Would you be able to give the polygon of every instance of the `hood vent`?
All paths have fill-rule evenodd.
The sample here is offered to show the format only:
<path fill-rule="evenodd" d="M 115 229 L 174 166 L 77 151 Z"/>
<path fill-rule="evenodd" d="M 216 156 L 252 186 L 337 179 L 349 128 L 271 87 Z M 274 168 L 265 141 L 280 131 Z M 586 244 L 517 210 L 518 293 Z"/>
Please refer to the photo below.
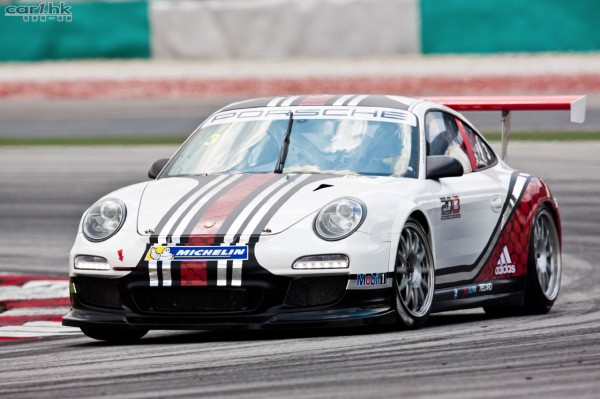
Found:
<path fill-rule="evenodd" d="M 318 187 L 313 190 L 313 192 L 318 191 L 318 190 L 330 187 L 333 187 L 333 185 L 327 184 L 320 184 Z"/>

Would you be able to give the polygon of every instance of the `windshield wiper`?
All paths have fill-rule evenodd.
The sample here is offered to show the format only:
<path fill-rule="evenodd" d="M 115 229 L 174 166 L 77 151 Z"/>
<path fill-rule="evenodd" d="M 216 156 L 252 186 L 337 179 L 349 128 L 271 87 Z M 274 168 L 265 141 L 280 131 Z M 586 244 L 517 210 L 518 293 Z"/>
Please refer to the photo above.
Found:
<path fill-rule="evenodd" d="M 290 140 L 291 133 L 293 122 L 293 112 L 289 112 L 289 119 L 287 129 L 285 133 L 281 149 L 278 158 L 276 166 L 274 173 L 278 173 L 281 174 L 287 157 Z"/>

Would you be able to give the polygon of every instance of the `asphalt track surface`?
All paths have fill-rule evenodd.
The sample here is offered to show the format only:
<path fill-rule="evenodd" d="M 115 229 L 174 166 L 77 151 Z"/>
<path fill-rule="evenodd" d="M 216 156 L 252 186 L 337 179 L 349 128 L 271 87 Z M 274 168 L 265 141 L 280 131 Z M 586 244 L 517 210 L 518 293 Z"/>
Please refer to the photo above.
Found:
<path fill-rule="evenodd" d="M 600 214 L 597 207 L 600 196 L 600 143 L 593 143 L 510 144 L 509 165 L 546 178 L 559 202 L 564 227 L 563 282 L 559 298 L 548 316 L 489 319 L 480 309 L 434 315 L 425 327 L 417 331 L 397 331 L 392 328 L 371 328 L 347 330 L 251 332 L 152 332 L 136 346 L 111 346 L 79 336 L 0 345 L 0 397 L 20 398 L 173 397 L 311 398 L 420 397 L 467 398 L 523 397 L 540 398 L 598 398 L 600 392 L 600 276 L 594 271 L 600 255 Z M 172 154 L 173 147 L 144 147 L 0 148 L 0 272 L 32 272 L 63 275 L 67 272 L 67 257 L 81 213 L 100 196 L 123 185 L 143 180 L 151 161 Z"/>

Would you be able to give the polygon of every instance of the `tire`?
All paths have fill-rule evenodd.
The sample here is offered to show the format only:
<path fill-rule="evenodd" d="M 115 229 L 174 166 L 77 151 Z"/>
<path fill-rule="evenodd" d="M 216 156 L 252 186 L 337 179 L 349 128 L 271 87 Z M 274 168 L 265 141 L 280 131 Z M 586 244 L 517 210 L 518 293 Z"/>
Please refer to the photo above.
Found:
<path fill-rule="evenodd" d="M 87 336 L 94 339 L 102 341 L 107 341 L 113 343 L 118 343 L 122 344 L 127 343 L 135 343 L 148 333 L 148 330 L 136 329 L 128 330 L 130 329 L 111 329 L 89 328 L 81 327 L 81 331 Z"/>
<path fill-rule="evenodd" d="M 416 329 L 423 325 L 427 320 L 430 314 L 433 299 L 435 282 L 435 274 L 433 258 L 428 236 L 418 221 L 409 218 L 402 231 L 398 246 L 395 265 L 394 284 L 395 307 L 398 323 L 404 329 Z"/>
<path fill-rule="evenodd" d="M 558 296 L 560 285 L 562 268 L 561 249 L 556 226 L 553 215 L 546 206 L 542 206 L 536 214 L 530 236 L 527 272 L 525 280 L 525 286 L 524 305 L 512 307 L 492 306 L 484 307 L 485 312 L 494 316 L 504 316 L 528 314 L 545 314 L 549 312 Z"/>
<path fill-rule="evenodd" d="M 528 270 L 526 280 L 525 302 L 524 307 L 527 314 L 544 314 L 549 312 L 558 296 L 560 287 L 562 267 L 561 248 L 556 225 L 553 216 L 547 207 L 543 205 L 537 213 L 531 237 Z"/>

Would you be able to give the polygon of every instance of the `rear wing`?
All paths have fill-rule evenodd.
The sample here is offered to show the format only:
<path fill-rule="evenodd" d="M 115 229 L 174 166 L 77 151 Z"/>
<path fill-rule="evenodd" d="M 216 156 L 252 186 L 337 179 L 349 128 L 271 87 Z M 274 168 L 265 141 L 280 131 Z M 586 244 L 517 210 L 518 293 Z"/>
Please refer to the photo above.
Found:
<path fill-rule="evenodd" d="M 502 151 L 501 156 L 503 160 L 506 160 L 507 154 L 507 148 L 510 137 L 510 111 L 516 111 L 569 110 L 571 122 L 576 123 L 583 123 L 585 119 L 586 103 L 586 96 L 576 95 L 566 95 L 564 96 L 468 96 L 428 97 L 427 100 L 441 104 L 458 111 L 501 111 L 502 135 Z"/>

